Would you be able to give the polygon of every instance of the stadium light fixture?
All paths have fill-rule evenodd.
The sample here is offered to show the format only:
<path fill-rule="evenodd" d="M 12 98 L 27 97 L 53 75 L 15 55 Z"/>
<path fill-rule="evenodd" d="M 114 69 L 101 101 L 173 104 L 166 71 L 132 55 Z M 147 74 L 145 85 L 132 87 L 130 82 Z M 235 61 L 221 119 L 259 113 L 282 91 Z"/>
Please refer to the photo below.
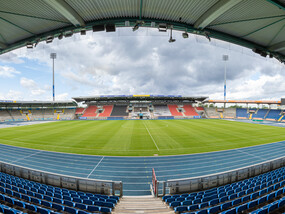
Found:
<path fill-rule="evenodd" d="M 125 27 L 130 27 L 130 21 L 125 21 Z"/>
<path fill-rule="evenodd" d="M 170 30 L 170 36 L 169 43 L 172 43 L 176 41 L 176 39 L 173 39 L 172 36 L 172 27 Z"/>
<path fill-rule="evenodd" d="M 227 55 L 223 55 L 222 58 L 225 63 L 224 72 L 224 102 L 225 100 L 224 105 L 224 109 L 226 106 L 226 82 L 227 68 L 226 63 L 229 59 L 229 56 Z"/>
<path fill-rule="evenodd" d="M 256 48 L 253 48 L 252 50 L 253 52 L 258 54 L 262 56 L 263 57 L 267 57 L 268 54 L 264 51 Z"/>
<path fill-rule="evenodd" d="M 189 38 L 189 36 L 187 32 L 183 32 L 185 33 L 182 33 L 182 37 L 186 39 L 187 38 Z"/>
<path fill-rule="evenodd" d="M 58 38 L 60 41 L 63 37 L 63 33 L 60 33 L 58 37 Z"/>
<path fill-rule="evenodd" d="M 81 35 L 86 35 L 86 29 L 82 29 L 80 32 Z"/>
<path fill-rule="evenodd" d="M 73 31 L 69 31 L 65 32 L 65 35 L 64 35 L 67 39 L 67 37 L 71 37 L 73 35 Z"/>
<path fill-rule="evenodd" d="M 35 47 L 39 44 L 40 40 L 39 38 L 38 38 L 35 43 L 34 46 Z"/>
<path fill-rule="evenodd" d="M 210 33 L 206 31 L 204 31 L 205 38 L 206 37 L 209 41 L 210 42 L 211 42 Z"/>
<path fill-rule="evenodd" d="M 116 27 L 115 24 L 106 24 L 106 32 L 115 32 L 116 31 Z"/>
<path fill-rule="evenodd" d="M 160 23 L 158 26 L 159 33 L 160 32 L 167 32 L 167 24 L 165 23 Z"/>
<path fill-rule="evenodd" d="M 93 32 L 104 31 L 105 29 L 105 25 L 95 25 L 92 27 L 93 31 Z"/>
<path fill-rule="evenodd" d="M 33 43 L 32 42 L 28 42 L 26 45 L 26 46 L 28 49 L 32 49 L 33 47 Z"/>
<path fill-rule="evenodd" d="M 139 29 L 139 27 L 143 26 L 145 22 L 140 20 L 138 20 L 133 28 L 133 31 L 135 31 Z"/>
<path fill-rule="evenodd" d="M 46 43 L 49 44 L 47 43 L 52 43 L 52 42 L 54 38 L 53 36 L 48 36 L 46 39 Z"/>
<path fill-rule="evenodd" d="M 54 81 L 55 83 L 54 78 L 54 61 L 56 58 L 57 54 L 55 53 L 51 53 L 50 56 L 51 60 L 52 58 L 53 64 L 53 101 L 55 101 L 55 90 Z"/>

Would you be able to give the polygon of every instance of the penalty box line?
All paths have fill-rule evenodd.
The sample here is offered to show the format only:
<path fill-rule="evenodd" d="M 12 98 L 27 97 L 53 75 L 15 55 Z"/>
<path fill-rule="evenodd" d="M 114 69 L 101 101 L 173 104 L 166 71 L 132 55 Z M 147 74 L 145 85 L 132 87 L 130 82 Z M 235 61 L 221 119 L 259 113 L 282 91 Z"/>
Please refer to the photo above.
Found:
<path fill-rule="evenodd" d="M 149 131 L 149 130 L 145 124 L 145 123 L 144 121 L 144 125 L 147 131 L 151 138 L 157 149 L 159 152 L 159 149 L 154 139 Z"/>

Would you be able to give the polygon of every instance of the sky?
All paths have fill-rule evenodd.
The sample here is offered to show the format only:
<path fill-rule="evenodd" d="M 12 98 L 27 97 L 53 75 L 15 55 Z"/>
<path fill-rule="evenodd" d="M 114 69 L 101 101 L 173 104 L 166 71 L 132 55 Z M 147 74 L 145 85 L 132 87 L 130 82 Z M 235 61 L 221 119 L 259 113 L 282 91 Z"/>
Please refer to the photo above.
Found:
<path fill-rule="evenodd" d="M 190 34 L 188 39 L 182 38 L 182 32 L 172 32 L 176 42 L 169 43 L 169 32 L 165 33 L 160 32 L 156 29 L 142 28 L 134 32 L 129 28 L 117 28 L 116 32 L 112 33 L 100 32 L 87 32 L 86 37 L 77 34 L 70 38 L 56 39 L 50 44 L 42 42 L 34 49 L 21 48 L 0 56 L 0 100 L 23 100 L 27 101 L 36 100 L 52 100 L 52 61 L 49 53 L 58 53 L 55 62 L 55 88 L 56 100 L 69 100 L 73 97 L 103 95 L 124 95 L 141 94 L 199 96 L 206 96 L 212 99 L 223 99 L 224 75 L 225 64 L 221 55 L 228 54 L 230 59 L 227 63 L 227 99 L 242 100 L 280 100 L 281 97 L 285 97 L 285 66 L 274 59 L 264 58 L 243 47 L 213 39 L 209 42 L 205 37 Z"/>

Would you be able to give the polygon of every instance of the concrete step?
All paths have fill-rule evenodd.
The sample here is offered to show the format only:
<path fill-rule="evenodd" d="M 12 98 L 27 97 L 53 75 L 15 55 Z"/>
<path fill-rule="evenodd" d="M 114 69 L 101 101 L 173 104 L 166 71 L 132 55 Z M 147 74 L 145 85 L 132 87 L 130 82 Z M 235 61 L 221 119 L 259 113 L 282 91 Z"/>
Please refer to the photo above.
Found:
<path fill-rule="evenodd" d="M 165 204 L 163 202 L 160 198 L 155 198 L 152 196 L 137 196 L 131 197 L 133 196 L 129 196 L 127 197 L 123 197 L 117 205 L 112 213 L 128 214 L 132 213 L 137 214 L 135 213 L 148 214 L 152 214 L 150 213 L 159 214 L 173 214 L 174 211 L 171 209 Z"/>

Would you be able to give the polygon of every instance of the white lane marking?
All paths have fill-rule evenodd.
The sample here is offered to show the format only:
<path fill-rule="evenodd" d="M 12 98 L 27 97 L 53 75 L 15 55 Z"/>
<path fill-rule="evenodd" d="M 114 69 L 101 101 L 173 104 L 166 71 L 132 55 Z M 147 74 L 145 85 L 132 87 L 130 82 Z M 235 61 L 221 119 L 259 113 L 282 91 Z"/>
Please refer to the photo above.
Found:
<path fill-rule="evenodd" d="M 102 158 L 98 163 L 89 174 L 87 177 L 88 179 L 90 176 L 96 169 L 102 161 L 104 159 L 104 155 Z"/>
<path fill-rule="evenodd" d="M 145 124 L 144 122 L 144 125 L 147 131 L 148 131 L 148 135 L 149 134 L 157 149 L 159 152 L 159 149 L 157 145 L 150 132 L 149 131 L 149 130 Z"/>
<path fill-rule="evenodd" d="M 35 155 L 43 152 L 44 151 L 40 151 L 36 152 L 30 155 L 26 156 L 22 158 L 17 159 L 11 162 L 11 163 L 15 163 L 21 160 L 23 160 L 27 158 L 31 157 Z"/>
<path fill-rule="evenodd" d="M 259 156 L 252 154 L 249 153 L 238 149 L 235 150 L 245 154 L 258 158 L 262 160 L 266 160 L 265 159 Z"/>

